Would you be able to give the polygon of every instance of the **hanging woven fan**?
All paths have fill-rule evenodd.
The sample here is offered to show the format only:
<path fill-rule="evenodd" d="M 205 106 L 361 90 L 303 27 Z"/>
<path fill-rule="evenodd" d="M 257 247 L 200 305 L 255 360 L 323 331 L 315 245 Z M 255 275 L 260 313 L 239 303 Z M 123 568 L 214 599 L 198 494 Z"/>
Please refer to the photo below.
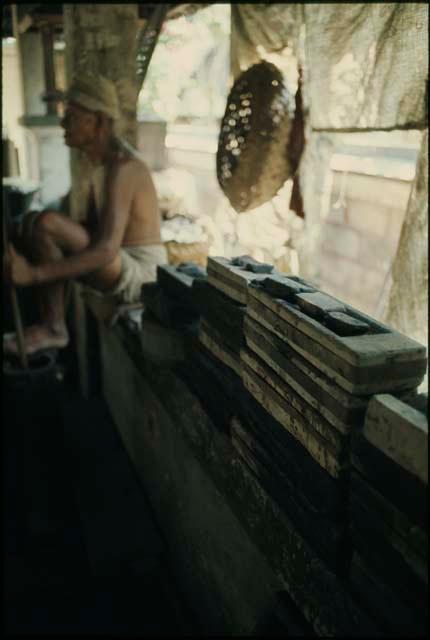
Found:
<path fill-rule="evenodd" d="M 291 174 L 291 169 L 287 154 L 287 144 L 294 114 L 294 99 L 288 91 L 284 83 L 282 74 L 277 67 L 266 61 L 252 66 L 239 76 L 229 94 L 219 137 L 217 155 L 217 177 L 221 188 L 235 210 L 239 212 L 248 211 L 267 202 L 274 196 Z"/>

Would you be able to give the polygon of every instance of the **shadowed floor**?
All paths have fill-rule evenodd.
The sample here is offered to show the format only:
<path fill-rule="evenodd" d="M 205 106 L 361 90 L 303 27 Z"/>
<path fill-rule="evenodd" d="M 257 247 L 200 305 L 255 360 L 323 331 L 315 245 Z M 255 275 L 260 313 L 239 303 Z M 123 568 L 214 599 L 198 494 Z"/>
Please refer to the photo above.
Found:
<path fill-rule="evenodd" d="M 6 381 L 3 400 L 4 582 L 4 603 L 3 630 L 7 635 L 40 634 L 181 635 L 194 635 L 194 625 L 171 577 L 166 557 L 164 542 L 153 519 L 151 510 L 102 399 L 84 401 L 66 385 L 48 384 L 39 389 L 11 389 Z"/>

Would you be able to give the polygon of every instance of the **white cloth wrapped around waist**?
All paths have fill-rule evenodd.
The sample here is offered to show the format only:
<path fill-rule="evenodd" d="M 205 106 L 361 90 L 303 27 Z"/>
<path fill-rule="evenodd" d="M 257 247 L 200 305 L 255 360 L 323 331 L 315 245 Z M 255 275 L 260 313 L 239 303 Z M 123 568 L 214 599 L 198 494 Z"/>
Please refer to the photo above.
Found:
<path fill-rule="evenodd" d="M 143 245 L 127 247 L 121 247 L 120 251 L 121 263 L 121 272 L 120 277 L 116 285 L 111 289 L 107 291 L 101 292 L 94 290 L 91 286 L 91 291 L 103 296 L 115 297 L 122 304 L 129 304 L 140 302 L 141 294 L 141 288 L 144 283 L 156 281 L 156 275 L 157 265 L 168 264 L 168 258 L 166 249 L 163 243 L 153 245 Z"/>

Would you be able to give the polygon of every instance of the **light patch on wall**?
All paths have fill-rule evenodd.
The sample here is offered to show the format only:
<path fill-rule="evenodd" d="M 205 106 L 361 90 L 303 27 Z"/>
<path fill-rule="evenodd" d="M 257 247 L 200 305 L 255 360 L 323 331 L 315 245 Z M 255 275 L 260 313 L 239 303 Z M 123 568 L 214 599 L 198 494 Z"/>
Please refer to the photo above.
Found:
<path fill-rule="evenodd" d="M 194 151 L 215 154 L 218 146 L 216 141 L 203 136 L 194 136 L 190 133 L 181 135 L 181 134 L 170 133 L 166 137 L 165 146 L 168 148 L 179 149 L 187 151 Z"/>

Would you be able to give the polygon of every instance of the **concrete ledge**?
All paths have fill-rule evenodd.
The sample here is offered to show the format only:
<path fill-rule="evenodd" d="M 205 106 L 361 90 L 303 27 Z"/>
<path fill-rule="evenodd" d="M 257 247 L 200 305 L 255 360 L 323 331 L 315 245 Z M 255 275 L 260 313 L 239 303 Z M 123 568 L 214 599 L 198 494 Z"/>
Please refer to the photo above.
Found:
<path fill-rule="evenodd" d="M 368 441 L 408 472 L 415 476 L 428 487 L 428 423 L 426 415 L 398 399 L 388 394 L 375 395 L 370 401 L 363 433 Z"/>

